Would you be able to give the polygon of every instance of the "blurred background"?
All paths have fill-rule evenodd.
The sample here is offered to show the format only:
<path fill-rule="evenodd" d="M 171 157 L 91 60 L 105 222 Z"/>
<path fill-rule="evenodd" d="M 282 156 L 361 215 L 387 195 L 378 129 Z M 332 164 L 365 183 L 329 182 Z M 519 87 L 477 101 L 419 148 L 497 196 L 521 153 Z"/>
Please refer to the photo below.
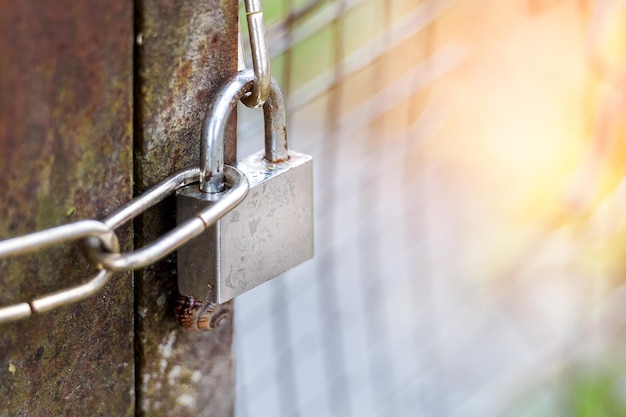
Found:
<path fill-rule="evenodd" d="M 622 0 L 264 0 L 273 75 L 279 80 L 287 99 L 291 148 L 315 157 L 315 258 L 237 299 L 235 323 L 237 417 L 372 416 L 626 416 L 626 264 L 626 152 L 624 119 L 626 84 L 626 2 Z M 240 108 L 240 156 L 262 148 L 261 112 Z"/>

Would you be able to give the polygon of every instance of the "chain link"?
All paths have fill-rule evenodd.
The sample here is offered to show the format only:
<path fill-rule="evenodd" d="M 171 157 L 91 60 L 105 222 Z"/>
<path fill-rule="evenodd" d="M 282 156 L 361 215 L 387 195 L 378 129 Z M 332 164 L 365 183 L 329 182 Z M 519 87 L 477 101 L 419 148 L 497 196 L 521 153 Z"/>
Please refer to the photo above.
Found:
<path fill-rule="evenodd" d="M 192 218 L 184 222 L 154 242 L 136 251 L 122 254 L 105 251 L 100 248 L 97 240 L 88 239 L 86 244 L 88 258 L 97 265 L 113 271 L 124 271 L 144 267 L 153 263 L 168 255 L 203 232 L 240 203 L 247 195 L 249 188 L 247 179 L 242 172 L 231 166 L 225 166 L 225 175 L 227 183 L 231 187 L 218 196 L 213 204 L 198 213 Z M 124 206 L 102 221 L 114 229 L 131 220 L 176 191 L 187 184 L 200 181 L 200 168 L 194 168 L 179 173 L 163 181 L 147 191 L 138 198 Z"/>
<path fill-rule="evenodd" d="M 93 237 L 104 245 L 106 249 L 112 252 L 119 252 L 119 244 L 117 236 L 111 227 L 99 221 L 93 220 L 84 220 L 2 241 L 0 241 L 0 258 L 23 255 L 46 247 L 89 237 Z M 35 313 L 48 311 L 60 306 L 84 300 L 100 290 L 112 277 L 113 271 L 101 270 L 96 276 L 84 284 L 37 298 L 28 303 L 24 302 L 10 306 L 0 308 L 0 323 L 11 321 L 28 317 Z"/>
<path fill-rule="evenodd" d="M 36 313 L 49 311 L 58 307 L 81 301 L 95 294 L 109 282 L 114 272 L 131 270 L 146 266 L 158 261 L 199 235 L 240 203 L 247 195 L 249 187 L 245 174 L 233 167 L 225 166 L 225 173 L 228 186 L 226 191 L 218 195 L 214 203 L 149 245 L 133 252 L 119 254 L 119 241 L 114 229 L 127 223 L 181 188 L 200 180 L 200 168 L 195 168 L 181 171 L 160 182 L 133 200 L 116 210 L 101 221 L 95 220 L 84 220 L 36 232 L 26 235 L 0 241 L 0 259 L 30 253 L 40 249 L 77 240 L 83 240 L 86 257 L 100 270 L 93 278 L 83 284 L 36 298 L 29 302 L 24 302 L 0 308 L 0 324 L 28 317 Z"/>

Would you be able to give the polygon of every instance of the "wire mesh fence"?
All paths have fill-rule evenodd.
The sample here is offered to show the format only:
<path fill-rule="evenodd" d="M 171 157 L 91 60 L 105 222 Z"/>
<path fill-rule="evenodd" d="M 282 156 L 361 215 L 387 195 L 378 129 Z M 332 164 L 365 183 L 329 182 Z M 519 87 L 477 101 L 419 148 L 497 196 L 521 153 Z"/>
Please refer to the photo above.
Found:
<path fill-rule="evenodd" d="M 236 299 L 235 334 L 237 416 L 532 416 L 581 415 L 586 409 L 616 416 L 626 408 L 626 363 L 623 313 L 624 239 L 626 212 L 623 160 L 624 60 L 624 3 L 617 1 L 358 0 L 330 1 L 286 1 L 264 3 L 274 75 L 284 88 L 290 118 L 290 147 L 315 156 L 315 259 Z M 240 155 L 261 149 L 262 119 L 258 112 L 240 108 Z"/>

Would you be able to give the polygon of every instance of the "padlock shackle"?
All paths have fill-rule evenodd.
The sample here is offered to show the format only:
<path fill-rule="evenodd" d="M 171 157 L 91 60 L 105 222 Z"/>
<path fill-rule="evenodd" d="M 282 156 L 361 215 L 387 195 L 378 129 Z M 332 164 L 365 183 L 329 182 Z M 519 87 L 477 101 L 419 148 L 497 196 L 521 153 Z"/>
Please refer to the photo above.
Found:
<path fill-rule="evenodd" d="M 224 191 L 224 134 L 230 116 L 238 101 L 251 92 L 255 76 L 252 70 L 248 69 L 235 73 L 222 87 L 215 95 L 207 110 L 202 128 L 200 158 L 200 190 L 209 193 L 218 193 Z M 286 116 L 283 95 L 276 81 L 272 78 L 269 97 L 263 106 L 265 131 L 265 158 L 271 162 L 280 162 L 288 159 Z"/>
<path fill-rule="evenodd" d="M 289 159 L 288 152 L 287 127 L 286 107 L 283 95 L 275 79 L 272 77 L 270 85 L 270 94 L 267 101 L 263 105 L 264 120 L 265 146 L 265 159 L 270 162 L 277 163 L 285 161 Z"/>

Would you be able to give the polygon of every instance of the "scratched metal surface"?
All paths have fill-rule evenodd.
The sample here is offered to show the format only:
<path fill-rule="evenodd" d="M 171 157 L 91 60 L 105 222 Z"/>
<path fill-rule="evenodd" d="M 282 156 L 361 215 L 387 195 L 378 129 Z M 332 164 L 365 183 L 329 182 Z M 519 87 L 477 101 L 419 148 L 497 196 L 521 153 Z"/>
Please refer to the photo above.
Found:
<path fill-rule="evenodd" d="M 57 2 L 0 2 L 0 238 L 15 236 L 80 219 L 100 217 L 131 198 L 132 192 L 132 2 L 122 2 L 61 0 Z M 1 325 L 0 330 L 0 416 L 101 415 L 134 416 L 133 285 L 130 273 L 116 275 L 101 293 L 86 301 L 15 323 Z M 79 246 L 69 244 L 20 258 L 0 261 L 0 306 L 83 282 L 94 271 L 84 259 Z M 123 248 L 128 249 L 132 243 L 128 227 L 120 236 Z"/>
<path fill-rule="evenodd" d="M 626 374 L 624 302 L 625 182 L 623 113 L 626 69 L 623 2 L 439 0 L 351 0 L 332 2 L 284 2 L 267 12 L 276 24 L 269 47 L 277 52 L 271 71 L 282 81 L 290 111 L 290 146 L 315 157 L 316 258 L 244 295 L 236 300 L 235 347 L 237 362 L 237 417 L 356 416 L 526 416 L 621 415 L 626 407 L 624 378 Z M 245 110 L 242 117 L 240 152 L 243 156 L 261 147 L 259 114 Z"/>

